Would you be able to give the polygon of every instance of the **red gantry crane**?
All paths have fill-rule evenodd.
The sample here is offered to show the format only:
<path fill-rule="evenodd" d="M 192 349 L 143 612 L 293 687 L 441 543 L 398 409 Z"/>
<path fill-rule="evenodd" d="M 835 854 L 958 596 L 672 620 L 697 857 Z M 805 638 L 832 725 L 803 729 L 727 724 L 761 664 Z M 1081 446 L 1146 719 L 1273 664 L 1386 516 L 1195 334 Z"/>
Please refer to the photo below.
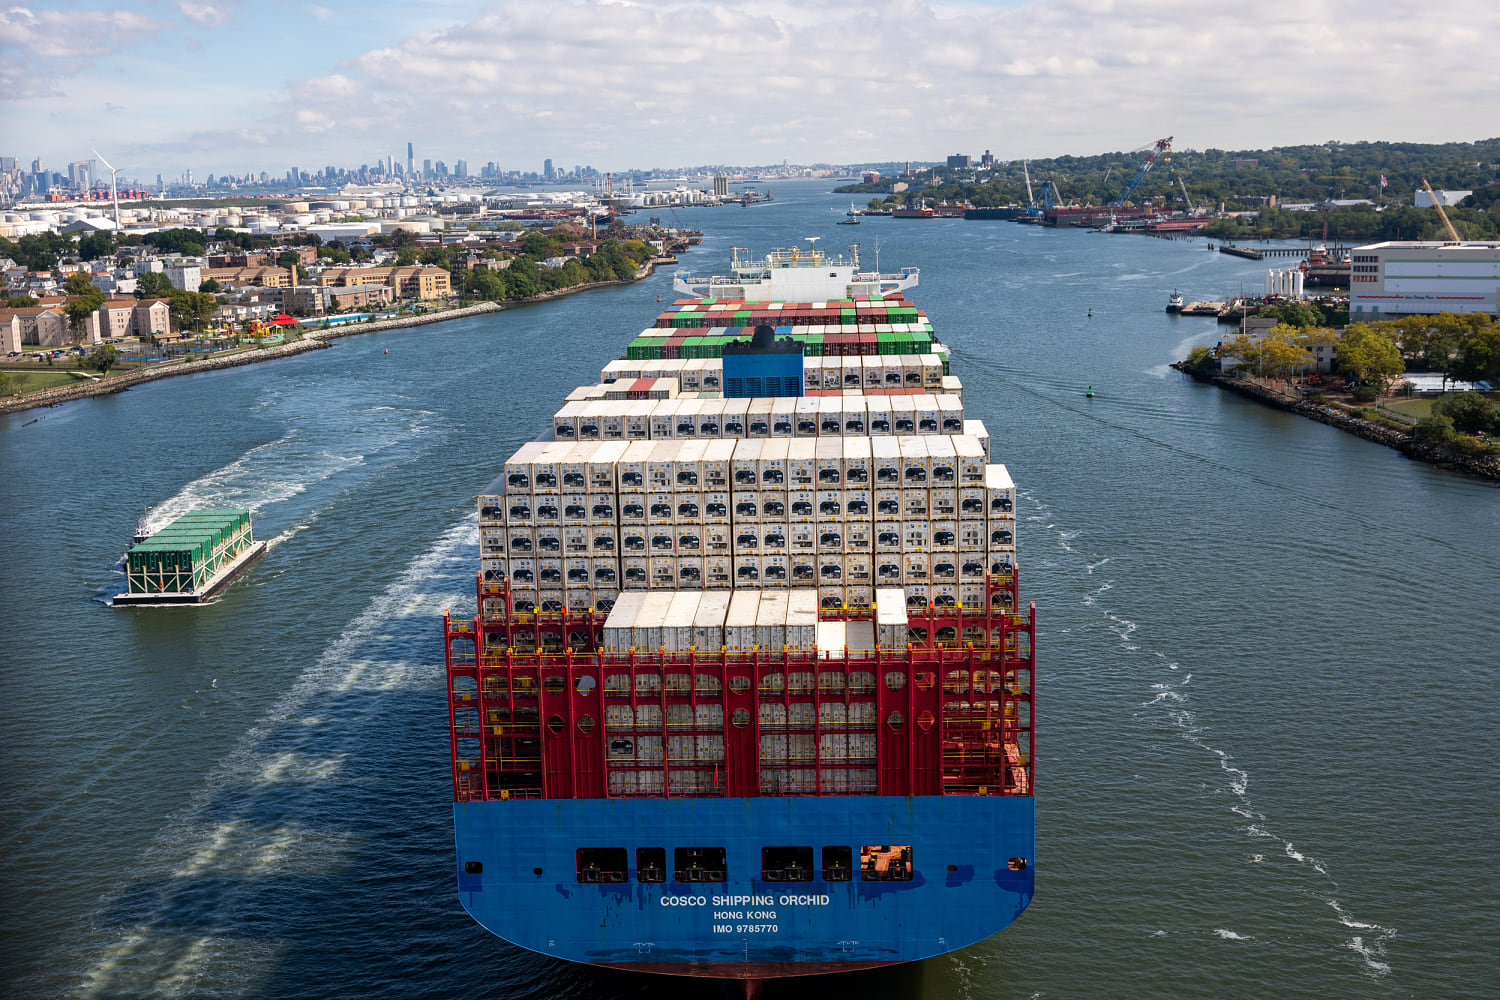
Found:
<path fill-rule="evenodd" d="M 1160 159 L 1170 160 L 1170 153 L 1173 137 L 1170 136 L 1157 141 L 1133 178 L 1116 199 L 1110 203 L 1110 208 L 1119 208 L 1123 206 L 1147 174 L 1156 164 Z"/>

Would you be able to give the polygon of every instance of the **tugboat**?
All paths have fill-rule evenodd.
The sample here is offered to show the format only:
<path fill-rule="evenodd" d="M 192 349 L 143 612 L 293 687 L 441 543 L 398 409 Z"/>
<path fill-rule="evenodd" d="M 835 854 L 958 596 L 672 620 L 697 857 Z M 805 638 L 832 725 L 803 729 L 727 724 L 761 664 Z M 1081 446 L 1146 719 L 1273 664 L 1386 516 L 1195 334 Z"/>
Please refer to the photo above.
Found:
<path fill-rule="evenodd" d="M 1165 308 L 1166 313 L 1182 313 L 1184 306 L 1184 299 L 1180 291 L 1174 289 L 1170 295 L 1168 304 Z"/>

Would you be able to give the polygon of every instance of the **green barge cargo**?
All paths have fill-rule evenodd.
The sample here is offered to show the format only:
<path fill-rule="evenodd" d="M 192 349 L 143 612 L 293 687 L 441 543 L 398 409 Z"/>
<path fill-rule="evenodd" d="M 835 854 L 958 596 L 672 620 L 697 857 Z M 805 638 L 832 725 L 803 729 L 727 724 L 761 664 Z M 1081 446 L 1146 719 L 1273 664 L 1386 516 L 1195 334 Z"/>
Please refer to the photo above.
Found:
<path fill-rule="evenodd" d="M 148 536 L 139 535 L 124 559 L 128 589 L 114 598 L 114 605 L 202 603 L 208 601 L 265 552 L 267 543 L 254 541 L 249 510 L 243 509 L 198 510 L 182 516 Z"/>

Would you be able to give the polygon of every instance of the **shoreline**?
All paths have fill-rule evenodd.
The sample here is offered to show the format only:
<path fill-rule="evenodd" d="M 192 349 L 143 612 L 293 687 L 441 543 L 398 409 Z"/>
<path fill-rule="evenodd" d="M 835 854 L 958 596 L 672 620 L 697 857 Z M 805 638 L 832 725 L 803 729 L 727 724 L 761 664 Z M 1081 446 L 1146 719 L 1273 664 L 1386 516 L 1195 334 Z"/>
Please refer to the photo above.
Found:
<path fill-rule="evenodd" d="M 488 301 L 438 312 L 321 329 L 309 328 L 299 340 L 225 356 L 170 362 L 148 369 L 138 369 L 111 377 L 43 390 L 23 397 L 0 399 L 0 414 L 14 413 L 41 407 L 50 407 L 77 400 L 119 393 L 141 384 L 162 379 L 268 361 L 331 347 L 330 341 L 346 337 L 450 321 L 547 301 L 596 289 L 634 284 L 653 274 L 658 260 L 652 259 L 632 278 L 582 284 L 546 292 L 524 299 L 504 302 Z"/>
<path fill-rule="evenodd" d="M 1207 376 L 1179 361 L 1170 366 L 1200 382 L 1204 382 L 1275 408 L 1296 414 L 1401 452 L 1408 458 L 1471 477 L 1500 483 L 1500 456 L 1475 456 L 1449 446 L 1416 439 L 1410 434 L 1397 431 L 1375 422 L 1306 400 L 1290 398 L 1244 380 L 1222 375 Z"/>

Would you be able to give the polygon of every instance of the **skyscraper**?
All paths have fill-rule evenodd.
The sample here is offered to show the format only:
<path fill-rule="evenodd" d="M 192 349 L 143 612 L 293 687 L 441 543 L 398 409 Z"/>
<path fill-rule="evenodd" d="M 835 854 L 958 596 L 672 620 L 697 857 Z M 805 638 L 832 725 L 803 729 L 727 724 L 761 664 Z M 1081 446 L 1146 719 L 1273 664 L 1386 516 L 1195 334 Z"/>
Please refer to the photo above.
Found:
<path fill-rule="evenodd" d="M 554 168 L 552 159 L 548 158 L 544 160 L 544 178 L 549 181 L 554 178 Z"/>
<path fill-rule="evenodd" d="M 414 151 L 412 142 L 408 142 L 407 147 L 407 153 L 406 174 L 409 178 L 414 170 Z"/>

